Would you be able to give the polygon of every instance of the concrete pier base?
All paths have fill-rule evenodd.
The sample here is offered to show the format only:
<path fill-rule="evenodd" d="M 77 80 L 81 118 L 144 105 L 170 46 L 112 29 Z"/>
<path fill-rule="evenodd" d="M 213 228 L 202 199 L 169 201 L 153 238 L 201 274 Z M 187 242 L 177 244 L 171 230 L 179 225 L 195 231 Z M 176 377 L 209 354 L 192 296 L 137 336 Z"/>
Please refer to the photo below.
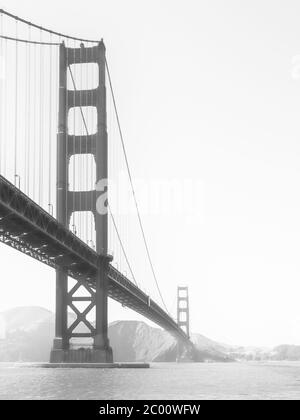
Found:
<path fill-rule="evenodd" d="M 112 349 L 109 347 L 104 349 L 70 349 L 66 350 L 60 349 L 52 349 L 50 356 L 50 363 L 58 364 L 63 363 L 68 363 L 74 364 L 78 363 L 82 364 L 105 363 L 113 364 L 113 358 Z"/>

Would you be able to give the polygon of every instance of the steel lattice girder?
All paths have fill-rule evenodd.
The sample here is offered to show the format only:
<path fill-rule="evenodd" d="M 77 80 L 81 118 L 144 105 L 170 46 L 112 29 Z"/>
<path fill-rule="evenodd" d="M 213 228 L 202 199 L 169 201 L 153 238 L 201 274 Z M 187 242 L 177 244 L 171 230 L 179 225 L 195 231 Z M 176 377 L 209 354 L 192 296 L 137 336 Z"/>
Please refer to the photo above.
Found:
<path fill-rule="evenodd" d="M 90 287 L 94 288 L 97 272 L 105 256 L 99 255 L 70 231 L 62 226 L 58 221 L 3 177 L 0 175 L 0 241 L 24 253 L 53 268 L 64 268 L 70 277 L 86 282 Z M 109 264 L 108 273 L 109 280 L 108 291 L 109 297 L 132 309 L 166 329 L 173 335 L 183 340 L 189 340 L 184 332 L 171 317 L 141 290 L 115 268 Z"/>

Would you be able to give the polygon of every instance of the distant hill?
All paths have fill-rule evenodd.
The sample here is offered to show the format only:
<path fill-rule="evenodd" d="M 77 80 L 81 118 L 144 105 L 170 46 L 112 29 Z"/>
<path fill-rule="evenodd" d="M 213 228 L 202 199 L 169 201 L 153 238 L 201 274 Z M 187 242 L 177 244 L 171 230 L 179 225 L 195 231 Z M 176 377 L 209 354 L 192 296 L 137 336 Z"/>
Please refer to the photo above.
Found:
<path fill-rule="evenodd" d="M 6 325 L 6 332 L 12 332 L 16 330 L 22 330 L 27 331 L 34 330 L 42 323 L 50 320 L 54 318 L 54 314 L 50 311 L 41 307 L 18 307 L 6 311 L 1 313 Z"/>
<path fill-rule="evenodd" d="M 177 353 L 177 343 L 175 338 L 167 332 L 160 329 L 151 327 L 144 322 L 132 321 L 117 321 L 109 325 L 109 337 L 114 353 L 114 357 L 116 361 L 142 361 L 167 362 L 176 361 Z M 195 344 L 195 350 L 193 356 L 195 361 L 203 362 L 206 361 L 232 361 L 230 357 L 220 351 L 218 344 L 207 338 L 198 334 L 194 334 L 191 339 Z"/>
<path fill-rule="evenodd" d="M 29 362 L 48 361 L 54 335 L 55 316 L 52 312 L 40 307 L 19 307 L 0 313 L 1 332 L 0 337 L 0 362 L 6 362 L 25 361 Z M 117 321 L 109 324 L 109 338 L 114 354 L 114 360 L 122 362 L 135 361 L 171 362 L 176 360 L 177 353 L 176 340 L 168 332 L 150 326 L 144 322 L 136 321 Z M 300 361 L 300 346 L 290 345 L 282 345 L 272 348 L 230 346 L 216 342 L 200 334 L 192 334 L 191 339 L 195 346 L 193 356 L 194 360 L 199 362 L 212 361 L 226 362 L 235 360 L 240 361 L 264 360 L 285 361 Z"/>
<path fill-rule="evenodd" d="M 5 326 L 5 338 L 0 340 L 0 362 L 25 361 L 42 361 L 47 360 L 49 356 L 46 357 L 52 344 L 52 340 L 54 336 L 54 314 L 44 308 L 36 307 L 19 307 L 0 313 L 1 317 Z"/>
<path fill-rule="evenodd" d="M 2 322 L 5 326 L 5 337 L 0 340 L 0 362 L 30 361 L 48 361 L 54 335 L 55 318 L 53 313 L 43 308 L 37 307 L 19 307 L 0 313 Z M 168 333 L 158 328 L 154 328 L 143 322 L 135 321 L 117 321 L 109 324 L 109 335 L 110 343 L 113 349 L 115 361 L 147 361 L 164 362 L 175 361 L 177 353 L 176 346 L 176 340 Z M 192 340 L 195 344 L 195 361 L 231 361 L 230 357 L 222 352 L 222 346 L 215 342 L 199 334 L 193 334 Z"/>

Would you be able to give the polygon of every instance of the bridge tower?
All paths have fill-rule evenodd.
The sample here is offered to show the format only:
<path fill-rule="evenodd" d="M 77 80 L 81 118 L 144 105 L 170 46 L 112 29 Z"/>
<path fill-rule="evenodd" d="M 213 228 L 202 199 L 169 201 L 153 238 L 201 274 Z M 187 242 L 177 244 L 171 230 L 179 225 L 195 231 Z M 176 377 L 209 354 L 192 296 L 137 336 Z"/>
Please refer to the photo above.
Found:
<path fill-rule="evenodd" d="M 178 286 L 177 291 L 177 322 L 178 326 L 184 330 L 188 337 L 190 337 L 189 324 L 189 302 L 188 287 L 184 286 Z M 179 340 L 177 344 L 177 362 L 188 362 L 192 361 L 192 350 L 193 350 L 192 346 L 185 343 Z"/>
<path fill-rule="evenodd" d="M 188 287 L 184 286 L 178 286 L 177 291 L 177 322 L 179 326 L 180 327 L 185 331 L 188 337 L 189 337 L 189 302 Z"/>
<path fill-rule="evenodd" d="M 59 105 L 57 147 L 57 220 L 69 229 L 72 212 L 92 212 L 95 221 L 96 239 L 96 251 L 99 255 L 99 268 L 94 290 L 79 278 L 73 288 L 69 290 L 67 272 L 63 269 L 56 269 L 56 312 L 55 335 L 50 361 L 55 363 L 66 362 L 94 363 L 109 362 L 113 360 L 112 350 L 109 344 L 108 335 L 107 302 L 108 298 L 107 288 L 108 284 L 107 271 L 110 258 L 107 251 L 108 241 L 108 227 L 107 212 L 100 213 L 96 211 L 96 202 L 102 194 L 106 194 L 106 188 L 101 191 L 69 191 L 69 163 L 71 156 L 79 154 L 93 154 L 96 166 L 96 175 L 95 184 L 100 180 L 108 180 L 108 148 L 106 114 L 105 57 L 105 47 L 102 40 L 98 45 L 91 47 L 67 48 L 63 42 L 60 46 L 59 83 Z M 71 65 L 96 63 L 99 82 L 97 88 L 86 90 L 77 90 L 74 83 L 73 90 L 68 87 L 67 74 Z M 70 110 L 77 106 L 82 113 L 82 107 L 95 107 L 97 114 L 97 133 L 91 133 L 87 130 L 85 135 L 78 134 L 70 135 L 68 124 Z M 75 349 L 70 347 L 70 339 L 78 337 L 88 337 L 93 339 L 93 345 L 87 348 Z M 96 324 L 92 325 L 87 318 L 88 313 L 95 307 Z M 68 323 L 68 313 L 70 309 L 75 313 L 76 319 L 72 324 Z M 87 332 L 76 332 L 76 328 L 80 323 L 84 324 Z M 88 306 L 82 311 L 76 307 L 76 302 L 83 302 Z"/>

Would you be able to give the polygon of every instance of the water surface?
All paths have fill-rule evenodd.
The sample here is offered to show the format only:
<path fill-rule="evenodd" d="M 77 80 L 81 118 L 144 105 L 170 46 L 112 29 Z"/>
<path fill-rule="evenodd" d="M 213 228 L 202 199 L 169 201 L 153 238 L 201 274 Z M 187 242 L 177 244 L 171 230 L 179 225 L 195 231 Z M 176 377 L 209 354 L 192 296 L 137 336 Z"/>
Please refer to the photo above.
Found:
<path fill-rule="evenodd" d="M 0 399 L 155 399 L 296 399 L 300 399 L 300 362 L 281 363 L 209 363 L 177 364 L 173 363 L 151 364 L 151 369 L 49 369 L 16 367 L 0 365 Z"/>

